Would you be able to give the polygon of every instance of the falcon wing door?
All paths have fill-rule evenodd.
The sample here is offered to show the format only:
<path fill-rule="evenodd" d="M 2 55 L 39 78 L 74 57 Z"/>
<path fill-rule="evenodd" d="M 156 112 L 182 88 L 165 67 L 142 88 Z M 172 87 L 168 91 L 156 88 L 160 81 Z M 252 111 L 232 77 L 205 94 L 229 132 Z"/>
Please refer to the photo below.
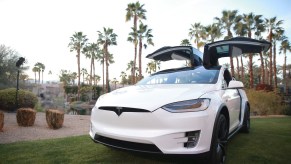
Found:
<path fill-rule="evenodd" d="M 145 57 L 147 58 L 160 61 L 179 60 L 190 60 L 193 67 L 194 66 L 202 65 L 202 53 L 198 50 L 190 46 L 175 46 L 173 47 L 163 47 L 148 55 Z"/>
<path fill-rule="evenodd" d="M 233 57 L 238 56 L 245 53 L 259 53 L 262 51 L 267 51 L 270 47 L 270 42 L 261 40 L 257 40 L 249 38 L 243 37 L 237 37 L 228 40 L 224 40 L 211 43 L 205 45 L 204 48 L 203 61 L 203 65 L 207 67 L 213 66 L 217 66 L 218 64 L 218 59 L 224 57 Z"/>

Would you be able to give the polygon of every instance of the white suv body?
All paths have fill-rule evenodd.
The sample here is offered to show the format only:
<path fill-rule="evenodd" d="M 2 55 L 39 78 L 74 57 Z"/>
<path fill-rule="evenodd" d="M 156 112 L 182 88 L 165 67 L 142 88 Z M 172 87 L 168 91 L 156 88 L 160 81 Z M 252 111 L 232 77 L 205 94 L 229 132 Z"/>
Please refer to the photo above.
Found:
<path fill-rule="evenodd" d="M 257 53 L 263 50 L 267 51 L 270 45 L 269 42 L 239 37 L 228 40 L 220 41 L 205 45 L 204 54 L 193 48 L 188 46 L 166 47 L 162 48 L 147 56 L 147 58 L 163 61 L 178 59 L 187 59 L 191 61 L 191 67 L 166 70 L 158 72 L 142 80 L 138 84 L 128 87 L 122 88 L 101 96 L 92 110 L 91 117 L 91 125 L 89 134 L 94 141 L 105 145 L 123 149 L 144 152 L 171 154 L 203 154 L 210 155 L 212 163 L 224 162 L 225 158 L 225 146 L 227 141 L 232 135 L 241 130 L 248 132 L 250 127 L 249 111 L 250 107 L 247 97 L 244 91 L 242 82 L 233 79 L 226 67 L 218 65 L 218 58 L 223 57 L 231 57 L 245 53 Z"/>

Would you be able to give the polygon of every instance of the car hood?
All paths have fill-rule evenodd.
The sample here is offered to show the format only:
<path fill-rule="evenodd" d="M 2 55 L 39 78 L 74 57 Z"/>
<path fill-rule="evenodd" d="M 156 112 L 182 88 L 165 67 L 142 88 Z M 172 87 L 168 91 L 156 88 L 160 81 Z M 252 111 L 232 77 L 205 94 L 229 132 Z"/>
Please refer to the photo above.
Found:
<path fill-rule="evenodd" d="M 96 104 L 98 107 L 103 106 L 110 106 L 123 107 L 138 108 L 153 111 L 167 104 L 175 102 L 199 98 L 203 94 L 210 91 L 215 90 L 215 84 L 161 84 L 159 85 L 137 85 L 119 89 L 104 95 L 99 98 Z"/>

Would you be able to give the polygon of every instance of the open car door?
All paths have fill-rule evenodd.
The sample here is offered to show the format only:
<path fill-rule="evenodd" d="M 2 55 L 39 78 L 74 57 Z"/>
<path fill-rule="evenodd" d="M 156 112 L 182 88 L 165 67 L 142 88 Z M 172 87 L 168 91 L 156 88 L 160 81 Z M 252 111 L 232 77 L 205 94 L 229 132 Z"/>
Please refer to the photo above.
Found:
<path fill-rule="evenodd" d="M 261 53 L 259 52 L 264 51 L 266 52 L 270 47 L 270 42 L 266 41 L 262 41 L 244 37 L 234 37 L 236 38 L 231 38 L 233 39 L 219 41 L 207 44 L 204 47 L 203 61 L 203 65 L 206 67 L 217 66 L 218 64 L 218 59 L 224 57 L 233 57 L 238 56 L 245 53 Z"/>
<path fill-rule="evenodd" d="M 193 66 L 197 66 L 202 65 L 202 53 L 198 50 L 190 46 L 176 46 L 172 47 L 163 47 L 148 55 L 145 57 L 147 58 L 160 61 L 179 60 L 187 60 L 191 61 L 191 65 Z"/>

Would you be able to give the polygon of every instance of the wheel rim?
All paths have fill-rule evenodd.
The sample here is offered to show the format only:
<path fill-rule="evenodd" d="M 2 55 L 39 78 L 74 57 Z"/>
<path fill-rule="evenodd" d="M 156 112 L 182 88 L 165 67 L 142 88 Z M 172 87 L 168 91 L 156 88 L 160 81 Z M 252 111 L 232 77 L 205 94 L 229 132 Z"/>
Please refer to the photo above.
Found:
<path fill-rule="evenodd" d="M 217 146 L 217 152 L 216 150 L 217 156 L 217 158 L 216 163 L 223 164 L 225 161 L 226 156 L 225 151 L 225 145 L 221 143 L 220 142 Z"/>
<path fill-rule="evenodd" d="M 223 163 L 225 162 L 226 156 L 226 150 L 227 136 L 228 131 L 227 130 L 226 120 L 223 120 L 220 125 L 219 129 L 218 138 L 217 137 L 218 142 L 216 150 L 217 155 L 216 153 L 216 157 L 217 157 L 216 163 L 224 164 Z"/>
<path fill-rule="evenodd" d="M 246 123 L 247 129 L 250 129 L 250 115 L 248 111 L 247 114 L 247 119 Z"/>

